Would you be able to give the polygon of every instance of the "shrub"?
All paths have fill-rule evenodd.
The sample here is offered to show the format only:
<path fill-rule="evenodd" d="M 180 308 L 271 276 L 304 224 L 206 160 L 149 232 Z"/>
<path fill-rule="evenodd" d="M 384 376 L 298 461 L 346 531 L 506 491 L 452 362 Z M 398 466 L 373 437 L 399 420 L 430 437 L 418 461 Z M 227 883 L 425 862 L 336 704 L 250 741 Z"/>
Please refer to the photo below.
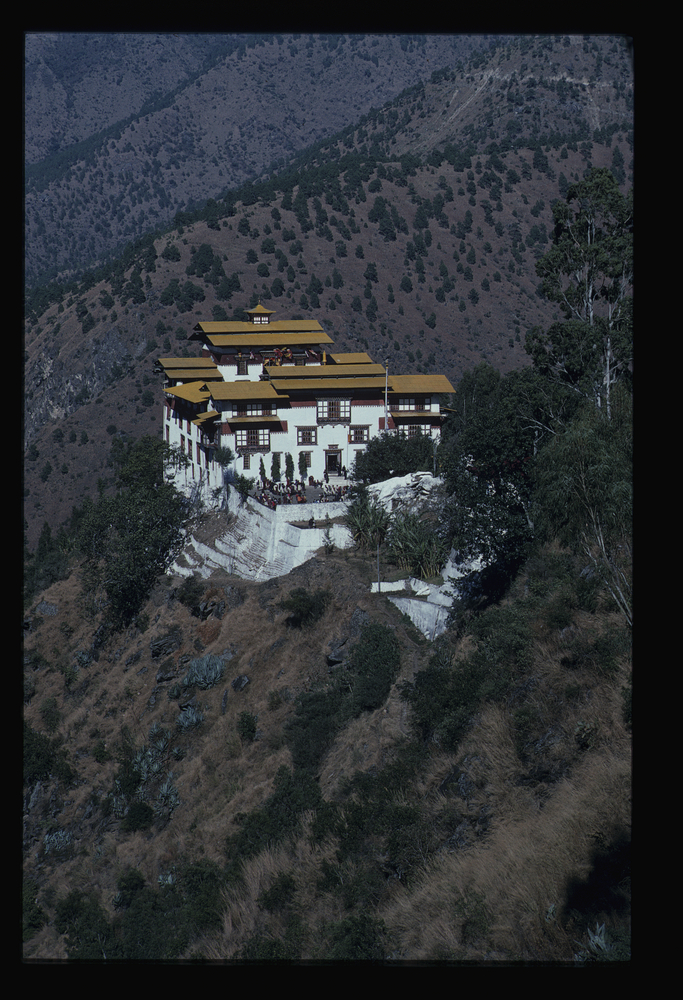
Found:
<path fill-rule="evenodd" d="M 190 608 L 199 604 L 204 592 L 204 583 L 197 575 L 193 575 L 185 578 L 179 588 L 176 595 L 179 601 L 186 607 Z"/>
<path fill-rule="evenodd" d="M 315 779 L 301 771 L 293 771 L 282 765 L 275 775 L 275 790 L 261 808 L 243 817 L 241 830 L 227 839 L 226 848 L 232 872 L 236 873 L 239 869 L 241 861 L 257 854 L 270 843 L 277 843 L 295 831 L 305 811 L 315 809 L 322 803 L 322 794 Z"/>
<path fill-rule="evenodd" d="M 105 913 L 93 894 L 86 894 L 76 888 L 57 902 L 54 923 L 58 933 L 66 936 L 67 954 L 70 959 L 102 960 L 108 946 L 111 931 Z"/>
<path fill-rule="evenodd" d="M 286 726 L 285 734 L 295 768 L 315 772 L 334 739 L 345 718 L 344 710 L 347 700 L 336 685 L 325 691 L 313 691 L 302 694 L 298 701 L 296 713 Z"/>
<path fill-rule="evenodd" d="M 325 958 L 338 961 L 379 960 L 386 958 L 388 934 L 385 924 L 365 913 L 353 915 L 331 925 L 328 931 L 329 946 L 326 950 Z"/>
<path fill-rule="evenodd" d="M 296 890 L 296 883 L 290 873 L 282 872 L 275 879 L 269 889 L 265 891 L 258 897 L 257 902 L 260 907 L 270 912 L 276 912 L 284 909 L 289 905 Z"/>
<path fill-rule="evenodd" d="M 426 742 L 433 741 L 452 752 L 456 750 L 473 714 L 487 700 L 502 697 L 507 690 L 514 672 L 521 670 L 528 664 L 531 653 L 531 632 L 525 616 L 516 606 L 490 608 L 471 623 L 470 631 L 478 647 L 469 656 L 453 663 L 447 645 L 439 645 L 427 668 L 418 672 L 412 682 L 403 685 L 401 695 L 411 705 L 413 725 L 419 738 Z"/>
<path fill-rule="evenodd" d="M 390 557 L 401 569 L 406 569 L 419 578 L 426 579 L 437 575 L 448 558 L 449 545 L 434 532 L 433 526 L 423 521 L 416 515 L 408 513 L 394 518 L 387 537 Z"/>
<path fill-rule="evenodd" d="M 44 780 L 52 776 L 56 776 L 59 780 L 69 783 L 75 779 L 76 774 L 69 765 L 66 758 L 66 752 L 59 747 L 59 743 L 36 731 L 24 720 L 23 727 L 23 782 L 26 787 L 33 785 L 37 781 Z"/>
<path fill-rule="evenodd" d="M 381 706 L 386 699 L 392 684 L 397 676 L 400 664 L 400 645 L 396 636 L 391 629 L 378 623 L 371 623 L 362 629 L 360 640 L 353 649 L 348 663 L 349 669 L 355 677 L 352 683 L 352 703 L 354 715 L 364 711 L 371 711 Z"/>
<path fill-rule="evenodd" d="M 146 829 L 150 827 L 154 818 L 153 808 L 144 802 L 133 802 L 130 806 L 127 814 L 122 823 L 121 828 L 126 832 L 133 832 Z"/>
<path fill-rule="evenodd" d="M 188 672 L 182 683 L 184 688 L 198 687 L 202 690 L 208 690 L 220 681 L 224 672 L 224 662 L 220 657 L 209 654 L 201 658 L 190 661 Z"/>
<path fill-rule="evenodd" d="M 181 711 L 178 718 L 178 724 L 181 728 L 186 730 L 198 727 L 204 720 L 204 715 L 200 710 L 191 705 L 186 705 Z"/>
<path fill-rule="evenodd" d="M 237 722 L 237 728 L 240 739 L 244 742 L 254 742 L 257 730 L 256 725 L 257 721 L 255 716 L 247 711 L 243 711 L 240 715 Z"/>
<path fill-rule="evenodd" d="M 41 705 L 40 712 L 42 718 L 46 729 L 51 735 L 57 729 L 61 720 L 61 714 L 58 708 L 55 698 L 48 698 L 43 701 Z"/>
<path fill-rule="evenodd" d="M 48 922 L 48 916 L 38 903 L 36 898 L 38 891 L 38 884 L 30 879 L 24 878 L 22 886 L 22 940 L 26 942 Z"/>
<path fill-rule="evenodd" d="M 125 873 L 120 876 L 117 882 L 117 886 L 118 892 L 115 898 L 115 903 L 116 907 L 129 907 L 134 897 L 145 885 L 145 881 L 144 877 L 140 871 L 130 867 Z"/>
<path fill-rule="evenodd" d="M 311 593 L 305 588 L 295 588 L 289 596 L 279 602 L 279 607 L 283 610 L 292 612 L 287 621 L 287 625 L 294 628 L 311 627 L 323 616 L 332 596 L 330 590 L 321 590 Z"/>

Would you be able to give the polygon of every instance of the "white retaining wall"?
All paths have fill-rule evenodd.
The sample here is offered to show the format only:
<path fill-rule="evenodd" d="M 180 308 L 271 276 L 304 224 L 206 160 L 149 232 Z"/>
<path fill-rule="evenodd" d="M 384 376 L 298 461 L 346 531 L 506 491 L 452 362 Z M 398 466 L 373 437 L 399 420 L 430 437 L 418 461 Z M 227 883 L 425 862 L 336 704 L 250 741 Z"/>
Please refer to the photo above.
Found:
<path fill-rule="evenodd" d="M 183 559 L 172 566 L 170 571 L 176 575 L 189 576 L 195 573 L 204 578 L 210 576 L 214 569 L 220 569 L 248 580 L 261 581 L 284 575 L 313 557 L 325 542 L 325 514 L 331 519 L 345 513 L 346 503 L 310 503 L 299 505 L 279 505 L 274 511 L 249 498 L 243 505 L 236 491 L 231 490 L 228 500 L 229 513 L 236 515 L 236 522 L 209 546 L 190 536 L 183 552 Z M 335 547 L 342 549 L 352 546 L 350 530 L 345 525 L 331 524 L 329 536 Z M 307 521 L 312 516 L 316 521 L 316 528 L 299 528 L 289 523 L 294 520 Z"/>

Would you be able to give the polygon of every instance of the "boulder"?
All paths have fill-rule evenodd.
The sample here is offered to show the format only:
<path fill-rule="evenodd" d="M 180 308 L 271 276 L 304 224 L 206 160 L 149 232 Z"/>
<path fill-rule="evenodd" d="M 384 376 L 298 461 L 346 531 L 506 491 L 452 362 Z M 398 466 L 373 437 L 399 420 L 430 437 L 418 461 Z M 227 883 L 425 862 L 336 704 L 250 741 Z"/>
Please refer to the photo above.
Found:
<path fill-rule="evenodd" d="M 180 629 L 175 629 L 169 633 L 155 639 L 150 642 L 150 650 L 153 659 L 163 656 L 167 656 L 181 645 L 181 636 Z"/>

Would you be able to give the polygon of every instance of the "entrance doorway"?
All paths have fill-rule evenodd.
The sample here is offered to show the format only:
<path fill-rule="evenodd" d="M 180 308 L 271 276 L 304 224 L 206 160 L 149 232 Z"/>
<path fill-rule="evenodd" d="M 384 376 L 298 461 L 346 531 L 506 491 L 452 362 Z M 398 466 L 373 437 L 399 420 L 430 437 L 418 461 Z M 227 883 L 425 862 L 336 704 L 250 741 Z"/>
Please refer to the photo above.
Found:
<path fill-rule="evenodd" d="M 341 474 L 341 451 L 327 451 L 325 454 L 325 469 L 328 475 L 334 475 L 336 476 Z"/>

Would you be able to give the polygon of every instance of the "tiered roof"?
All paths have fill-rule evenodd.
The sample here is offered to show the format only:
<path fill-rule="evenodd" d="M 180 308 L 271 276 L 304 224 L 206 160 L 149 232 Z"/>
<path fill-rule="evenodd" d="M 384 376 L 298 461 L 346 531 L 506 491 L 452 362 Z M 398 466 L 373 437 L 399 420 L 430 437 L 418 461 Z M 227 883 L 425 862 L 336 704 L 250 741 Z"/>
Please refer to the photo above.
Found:
<path fill-rule="evenodd" d="M 375 397 L 388 391 L 392 396 L 392 410 L 396 411 L 396 397 L 453 393 L 453 388 L 444 374 L 388 374 L 384 366 L 375 362 L 366 352 L 323 353 L 323 365 L 266 364 L 260 381 L 224 381 L 216 364 L 208 358 L 160 358 L 158 363 L 170 382 L 185 382 L 165 390 L 169 394 L 194 403 L 208 402 L 209 398 L 219 401 L 240 400 L 288 400 L 290 393 L 366 392 Z M 230 351 L 318 346 L 322 349 L 333 342 L 316 320 L 273 321 L 273 311 L 259 305 L 248 311 L 249 321 L 212 321 L 197 323 L 193 330 L 192 339 L 202 340 L 208 349 L 218 354 Z M 200 415 L 204 419 L 217 413 L 210 411 Z"/>

